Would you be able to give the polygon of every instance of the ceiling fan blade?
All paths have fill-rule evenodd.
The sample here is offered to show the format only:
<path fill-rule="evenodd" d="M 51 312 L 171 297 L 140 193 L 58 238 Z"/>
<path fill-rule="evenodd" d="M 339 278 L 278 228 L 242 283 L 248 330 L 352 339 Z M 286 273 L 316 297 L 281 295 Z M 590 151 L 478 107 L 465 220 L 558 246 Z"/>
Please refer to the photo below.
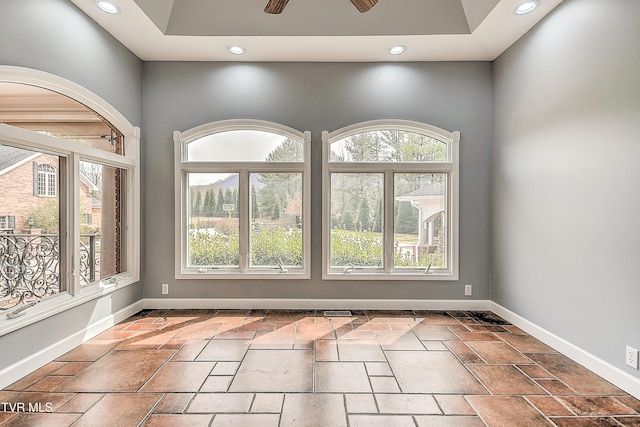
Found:
<path fill-rule="evenodd" d="M 273 14 L 279 14 L 283 11 L 289 0 L 269 0 L 264 10 L 266 13 Z"/>
<path fill-rule="evenodd" d="M 368 11 L 372 8 L 377 4 L 378 0 L 350 0 L 353 5 L 357 8 L 359 12 L 364 13 Z"/>

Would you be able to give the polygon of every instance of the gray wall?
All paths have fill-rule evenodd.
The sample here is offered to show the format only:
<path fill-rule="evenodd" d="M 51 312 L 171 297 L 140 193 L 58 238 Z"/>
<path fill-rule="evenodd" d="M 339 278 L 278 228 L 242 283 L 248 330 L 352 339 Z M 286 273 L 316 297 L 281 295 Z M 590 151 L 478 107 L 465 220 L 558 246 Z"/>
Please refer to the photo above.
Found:
<path fill-rule="evenodd" d="M 141 61 L 116 41 L 70 2 L 65 0 L 0 0 L 0 64 L 25 67 L 44 71 L 63 77 L 83 86 L 103 98 L 117 109 L 134 125 L 141 126 L 142 100 Z M 99 301 L 93 301 L 14 332 L 0 337 L 0 348 L 12 350 L 0 352 L 0 370 L 78 331 L 96 321 L 134 303 L 142 298 L 142 287 L 139 283 L 117 291 Z"/>
<path fill-rule="evenodd" d="M 303 298 L 464 299 L 464 284 L 474 284 L 474 299 L 489 299 L 490 243 L 490 173 L 492 126 L 492 72 L 490 63 L 384 63 L 378 64 L 316 63 L 190 63 L 148 62 L 144 64 L 144 178 L 148 190 L 144 198 L 146 235 L 144 296 L 161 299 L 161 282 L 170 284 L 170 298 Z M 385 118 L 408 119 L 427 123 L 449 130 L 461 130 L 460 243 L 460 282 L 425 282 L 321 281 L 321 132 L 368 120 Z M 261 119 L 280 123 L 304 131 L 312 132 L 312 279 L 306 280 L 174 280 L 174 197 L 172 132 L 219 120 L 239 118 Z"/>
<path fill-rule="evenodd" d="M 640 287 L 638 264 L 640 249 L 640 168 L 637 163 L 640 158 L 640 27 L 638 23 L 640 4 L 637 0 L 566 0 L 556 10 L 495 62 L 492 232 L 493 237 L 492 300 L 633 376 L 640 377 L 640 373 L 624 365 L 625 344 L 640 349 Z"/>
<path fill-rule="evenodd" d="M 70 80 L 90 90 L 104 99 L 117 109 L 134 125 L 141 126 L 142 106 L 141 94 L 142 88 L 141 76 L 142 62 L 134 55 L 68 0 L 0 0 L 0 64 L 25 67 L 45 71 Z"/>

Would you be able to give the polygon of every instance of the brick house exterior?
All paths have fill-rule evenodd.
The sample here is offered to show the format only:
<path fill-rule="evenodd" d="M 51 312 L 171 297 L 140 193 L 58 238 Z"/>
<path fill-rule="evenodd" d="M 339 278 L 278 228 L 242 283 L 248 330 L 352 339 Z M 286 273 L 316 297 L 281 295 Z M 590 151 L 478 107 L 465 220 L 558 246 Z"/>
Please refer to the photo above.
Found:
<path fill-rule="evenodd" d="M 28 219 L 36 208 L 44 203 L 57 198 L 59 160 L 57 156 L 46 154 L 0 145 L 0 233 L 11 232 L 15 234 L 30 233 L 32 228 L 28 223 Z M 92 194 L 99 188 L 82 175 L 80 181 L 80 209 L 82 218 L 91 228 L 99 228 L 101 221 L 100 213 L 101 209 L 100 200 L 93 199 Z"/>

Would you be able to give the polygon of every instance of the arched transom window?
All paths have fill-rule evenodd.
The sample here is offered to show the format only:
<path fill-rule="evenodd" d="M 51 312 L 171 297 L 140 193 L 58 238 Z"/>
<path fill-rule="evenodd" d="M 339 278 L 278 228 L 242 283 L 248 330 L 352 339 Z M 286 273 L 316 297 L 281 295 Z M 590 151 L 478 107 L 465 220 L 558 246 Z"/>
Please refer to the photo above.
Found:
<path fill-rule="evenodd" d="M 226 278 L 233 277 L 271 277 L 275 274 L 282 278 L 309 277 L 309 134 L 268 122 L 249 120 L 232 120 L 206 124 L 185 132 L 174 132 L 174 139 L 176 146 L 176 211 L 177 225 L 181 231 L 180 238 L 176 243 L 176 277 Z"/>
<path fill-rule="evenodd" d="M 453 280 L 457 278 L 458 176 L 458 151 L 459 133 L 446 131 L 426 124 L 397 120 L 367 122 L 323 134 L 323 168 L 324 172 L 323 213 L 323 278 L 362 279 L 380 279 L 385 278 Z"/>

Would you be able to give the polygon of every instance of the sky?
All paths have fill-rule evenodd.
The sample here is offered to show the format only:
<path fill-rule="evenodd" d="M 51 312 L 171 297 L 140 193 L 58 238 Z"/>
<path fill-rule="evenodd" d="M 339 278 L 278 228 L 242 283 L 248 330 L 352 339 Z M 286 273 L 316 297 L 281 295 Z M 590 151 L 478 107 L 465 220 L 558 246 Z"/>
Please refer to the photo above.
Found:
<path fill-rule="evenodd" d="M 251 130 L 237 130 L 212 134 L 196 140 L 188 144 L 188 160 L 193 161 L 239 162 L 248 161 L 264 161 L 269 153 L 279 146 L 287 138 L 281 135 L 267 132 Z M 190 174 L 189 186 L 210 184 L 225 178 L 228 174 Z"/>

